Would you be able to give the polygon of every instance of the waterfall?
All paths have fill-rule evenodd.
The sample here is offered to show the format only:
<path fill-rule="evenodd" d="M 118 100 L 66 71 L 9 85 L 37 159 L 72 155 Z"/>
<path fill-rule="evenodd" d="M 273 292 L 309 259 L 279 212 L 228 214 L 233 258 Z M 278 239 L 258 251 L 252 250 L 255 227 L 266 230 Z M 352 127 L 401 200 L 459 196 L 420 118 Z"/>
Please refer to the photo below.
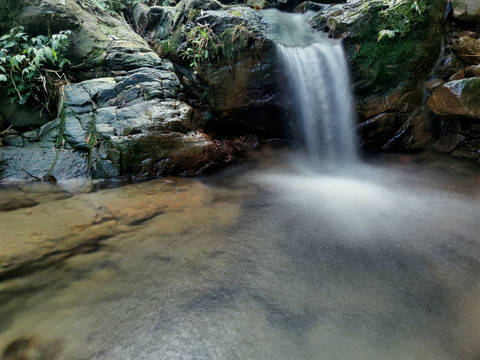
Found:
<path fill-rule="evenodd" d="M 353 98 L 351 93 L 348 69 L 341 43 L 326 37 L 326 35 L 314 32 L 305 20 L 309 15 L 287 14 L 272 11 L 268 16 L 268 20 L 271 24 L 273 31 L 280 63 L 285 74 L 288 97 L 292 100 L 290 112 L 294 122 L 293 127 L 294 139 L 310 158 L 316 161 L 354 162 L 357 157 L 357 147 L 354 126 Z"/>

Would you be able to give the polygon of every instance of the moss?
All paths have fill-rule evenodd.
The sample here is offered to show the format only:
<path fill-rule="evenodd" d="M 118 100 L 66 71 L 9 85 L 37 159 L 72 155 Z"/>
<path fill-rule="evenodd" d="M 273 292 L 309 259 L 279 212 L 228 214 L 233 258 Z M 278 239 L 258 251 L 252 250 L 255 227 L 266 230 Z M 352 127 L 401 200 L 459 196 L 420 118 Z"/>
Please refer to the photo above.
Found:
<path fill-rule="evenodd" d="M 414 69 L 409 69 L 403 61 L 399 61 L 399 59 L 410 59 L 416 56 L 418 51 L 416 42 L 400 39 L 388 39 L 381 42 L 370 42 L 364 43 L 358 47 L 352 47 L 349 52 L 349 61 L 355 74 L 359 73 L 363 78 L 367 73 L 370 80 L 374 80 L 377 87 L 386 90 L 393 84 L 398 82 L 398 80 L 392 81 L 392 77 L 396 79 L 400 78 L 404 81 L 408 81 L 412 79 Z"/>
<path fill-rule="evenodd" d="M 364 12 L 360 19 L 354 23 L 354 29 L 339 29 L 343 32 L 347 30 L 353 35 L 348 38 L 348 57 L 355 83 L 357 84 L 357 95 L 362 95 L 385 92 L 404 84 L 416 80 L 420 76 L 424 76 L 422 72 L 424 68 L 430 68 L 438 55 L 439 45 L 437 40 L 436 27 L 431 25 L 431 8 L 427 8 L 424 1 L 418 1 L 420 11 L 412 8 L 413 0 L 396 1 L 399 5 L 389 6 L 382 0 L 368 2 L 362 11 Z M 395 31 L 395 35 L 392 39 L 386 36 L 379 40 L 379 33 L 383 30 Z"/>
<path fill-rule="evenodd" d="M 480 78 L 471 78 L 464 81 L 464 87 L 462 93 L 462 97 L 466 104 L 468 108 L 476 111 L 480 111 Z"/>

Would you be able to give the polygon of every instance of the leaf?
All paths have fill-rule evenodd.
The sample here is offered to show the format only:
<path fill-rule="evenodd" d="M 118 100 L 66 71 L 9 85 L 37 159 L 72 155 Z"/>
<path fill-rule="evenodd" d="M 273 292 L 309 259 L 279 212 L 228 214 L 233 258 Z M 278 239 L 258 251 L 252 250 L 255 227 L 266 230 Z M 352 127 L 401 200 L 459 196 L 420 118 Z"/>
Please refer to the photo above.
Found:
<path fill-rule="evenodd" d="M 0 37 L 0 41 L 3 41 L 9 38 L 11 36 L 9 34 L 5 34 L 7 35 L 2 35 L 4 36 Z"/>
<path fill-rule="evenodd" d="M 376 41 L 380 42 L 384 37 L 392 38 L 395 37 L 398 32 L 398 30 L 380 30 L 378 34 L 378 40 Z"/>
<path fill-rule="evenodd" d="M 48 47 L 45 47 L 44 50 L 44 52 L 47 58 L 53 63 L 54 61 L 54 56 L 52 52 L 52 49 Z"/>
<path fill-rule="evenodd" d="M 4 45 L 4 47 L 5 49 L 10 48 L 14 46 L 15 46 L 16 43 L 12 41 L 8 42 Z"/>
<path fill-rule="evenodd" d="M 5 73 L 6 71 L 6 69 L 2 66 L 0 64 L 0 70 Z"/>
<path fill-rule="evenodd" d="M 1 74 L 0 75 L 0 81 L 7 81 L 8 80 L 6 76 L 7 75 Z"/>
<path fill-rule="evenodd" d="M 23 60 L 25 59 L 25 56 L 23 55 L 15 55 L 15 58 L 19 64 L 20 63 L 24 61 Z"/>

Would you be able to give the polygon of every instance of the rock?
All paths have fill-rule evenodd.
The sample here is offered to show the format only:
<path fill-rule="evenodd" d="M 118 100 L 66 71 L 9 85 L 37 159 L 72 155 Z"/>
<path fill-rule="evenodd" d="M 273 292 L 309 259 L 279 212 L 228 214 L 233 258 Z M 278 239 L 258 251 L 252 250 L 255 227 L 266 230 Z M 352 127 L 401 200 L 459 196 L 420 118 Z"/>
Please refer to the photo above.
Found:
<path fill-rule="evenodd" d="M 441 152 L 451 152 L 461 143 L 465 140 L 465 136 L 464 136 L 460 134 L 449 134 L 442 137 L 434 143 L 433 147 L 437 150 Z"/>
<path fill-rule="evenodd" d="M 476 0 L 453 0 L 453 14 L 454 18 L 464 21 L 480 21 L 480 3 Z"/>
<path fill-rule="evenodd" d="M 54 33 L 68 29 L 73 30 L 74 34 L 71 38 L 73 44 L 69 58 L 75 59 L 75 71 L 77 78 L 82 79 L 97 77 L 101 75 L 110 75 L 111 71 L 129 70 L 141 67 L 163 67 L 164 63 L 151 49 L 146 41 L 132 30 L 126 22 L 113 17 L 107 14 L 100 13 L 92 14 L 82 7 L 82 3 L 71 0 L 65 0 L 64 3 L 53 0 L 46 0 L 39 2 L 19 2 L 19 13 L 17 21 L 23 24 L 29 33 L 36 34 L 43 34 Z M 0 13 L 3 8 L 0 4 Z"/>
<path fill-rule="evenodd" d="M 467 77 L 480 77 L 480 65 L 471 65 L 469 66 L 467 66 L 464 70 L 466 78 Z"/>
<path fill-rule="evenodd" d="M 430 93 L 436 88 L 445 84 L 445 81 L 441 79 L 433 79 L 425 84 L 425 89 Z"/>
<path fill-rule="evenodd" d="M 358 132 L 360 136 L 362 145 L 367 148 L 381 148 L 393 137 L 402 124 L 402 121 L 394 113 L 382 113 L 358 125 Z"/>
<path fill-rule="evenodd" d="M 480 78 L 471 78 L 467 79 L 451 81 L 446 83 L 442 86 L 437 88 L 433 91 L 432 96 L 428 98 L 427 103 L 429 107 L 436 115 L 445 116 L 458 116 L 476 119 L 480 119 Z"/>
<path fill-rule="evenodd" d="M 225 218 L 225 211 L 235 214 L 235 206 L 218 206 L 211 188 L 196 180 L 177 178 L 170 178 L 122 186 L 100 192 L 92 192 L 88 189 L 83 193 L 68 196 L 57 194 L 56 198 L 41 199 L 31 198 L 31 208 L 19 208 L 3 212 L 0 224 L 0 249 L 0 280 L 11 278 L 56 264 L 74 255 L 91 251 L 98 248 L 100 241 L 121 234 L 135 233 L 142 222 L 150 220 L 158 221 L 157 233 L 172 233 L 172 226 L 180 232 L 195 226 L 205 226 L 205 221 L 212 222 L 211 226 Z M 0 203 L 10 196 L 17 200 L 17 194 L 7 194 L 2 190 L 0 197 Z M 205 211 L 212 214 L 206 218 Z"/>
<path fill-rule="evenodd" d="M 476 38 L 474 33 L 468 32 L 463 32 L 455 34 L 456 35 L 452 41 L 451 48 L 457 53 L 458 57 L 464 61 L 468 64 L 480 64 L 480 39 Z"/>
<path fill-rule="evenodd" d="M 465 77 L 465 70 L 463 69 L 453 75 L 449 77 L 448 81 L 459 80 L 464 79 Z"/>
<path fill-rule="evenodd" d="M 167 7 L 151 7 L 149 14 L 153 11 L 160 16 L 149 16 L 153 21 L 145 27 L 154 30 L 148 33 L 152 42 L 157 42 L 162 55 L 167 57 L 177 64 L 177 69 L 184 74 L 182 82 L 198 110 L 209 115 L 203 118 L 202 128 L 210 134 L 221 137 L 242 134 L 255 133 L 265 136 L 280 136 L 283 124 L 279 121 L 280 115 L 279 105 L 280 101 L 276 80 L 275 53 L 272 41 L 268 39 L 269 31 L 261 12 L 245 7 L 238 6 L 213 10 L 205 10 L 201 13 L 191 9 L 191 2 L 181 1 L 174 9 Z M 211 36 L 219 40 L 218 56 L 213 56 L 195 69 L 196 74 L 192 74 L 190 61 L 182 54 L 188 46 L 186 36 L 189 32 L 206 23 Z M 232 44 L 233 29 L 241 34 L 242 38 L 236 38 Z M 213 2 L 203 4 L 211 9 Z"/>
<path fill-rule="evenodd" d="M 4 147 L 0 153 L 0 182 L 19 182 L 29 180 L 43 180 L 52 175 L 54 178 L 66 180 L 85 176 L 88 171 L 88 165 L 86 159 L 82 154 L 68 150 L 27 147 L 20 148 L 16 147 Z"/>
<path fill-rule="evenodd" d="M 295 12 L 303 13 L 307 11 L 314 11 L 316 12 L 321 10 L 325 8 L 327 6 L 322 4 L 321 4 L 311 1 L 305 1 L 301 3 L 295 8 Z"/>
<path fill-rule="evenodd" d="M 15 147 L 19 147 L 23 146 L 23 139 L 21 136 L 17 135 L 7 135 L 9 136 L 5 136 L 2 141 L 4 145 L 9 146 Z"/>
<path fill-rule="evenodd" d="M 32 127 L 37 127 L 43 125 L 51 120 L 51 117 L 45 109 L 37 108 L 33 109 L 27 106 L 22 106 L 15 102 L 12 104 L 8 98 L 3 98 L 0 102 L 0 116 L 6 124 L 3 125 L 3 128 L 11 126 L 17 129 L 28 129 Z"/>
<path fill-rule="evenodd" d="M 451 153 L 452 155 L 453 156 L 460 159 L 472 159 L 470 160 L 478 159 L 480 155 L 478 152 L 478 150 L 474 150 L 463 148 L 459 149 L 456 149 Z"/>
<path fill-rule="evenodd" d="M 38 337 L 29 336 L 25 336 L 17 339 L 8 344 L 2 354 L 2 360 L 58 360 L 63 349 L 63 344 L 62 340 L 46 341 Z"/>

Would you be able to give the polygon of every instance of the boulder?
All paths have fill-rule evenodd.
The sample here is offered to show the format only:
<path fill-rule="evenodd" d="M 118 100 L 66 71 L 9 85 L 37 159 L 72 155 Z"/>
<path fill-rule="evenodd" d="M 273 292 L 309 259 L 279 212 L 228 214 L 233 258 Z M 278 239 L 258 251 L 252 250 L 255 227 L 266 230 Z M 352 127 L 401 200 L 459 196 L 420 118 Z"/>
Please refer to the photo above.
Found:
<path fill-rule="evenodd" d="M 463 32 L 454 34 L 454 37 L 452 41 L 451 48 L 456 52 L 457 56 L 468 64 L 480 64 L 480 40 L 475 33 L 468 31 Z"/>
<path fill-rule="evenodd" d="M 236 147 L 226 142 L 215 141 L 207 135 L 194 131 L 193 120 L 193 109 L 181 100 L 181 86 L 177 77 L 172 71 L 148 68 L 141 68 L 128 72 L 126 76 L 94 79 L 68 85 L 64 89 L 64 107 L 61 118 L 51 122 L 29 136 L 29 144 L 22 150 L 25 154 L 25 162 L 30 152 L 31 161 L 35 161 L 37 149 L 42 148 L 43 160 L 31 174 L 33 178 L 45 178 L 48 174 L 58 179 L 90 174 L 95 178 L 112 178 L 124 175 L 139 177 L 153 177 L 172 173 L 189 175 L 197 173 L 215 165 L 220 165 L 235 159 Z M 81 172 L 67 173 L 57 170 L 58 164 L 53 157 L 58 152 L 72 155 L 72 159 L 81 159 Z M 8 157 L 4 159 L 5 166 L 4 177 L 11 179 L 19 177 L 19 169 L 29 169 L 34 164 L 24 164 Z M 54 149 L 55 145 L 61 149 Z"/>
<path fill-rule="evenodd" d="M 467 79 L 457 80 L 448 82 L 441 86 L 434 89 L 432 95 L 428 98 L 427 103 L 429 107 L 435 114 L 440 116 L 457 117 L 476 119 L 480 119 L 480 78 L 469 78 Z"/>
<path fill-rule="evenodd" d="M 452 0 L 453 10 L 453 14 L 454 18 L 464 21 L 480 21 L 480 3 L 476 0 Z"/>
<path fill-rule="evenodd" d="M 73 0 L 66 0 L 62 2 L 54 0 L 45 0 L 32 2 L 21 1 L 18 6 L 16 18 L 9 19 L 10 26 L 17 22 L 23 25 L 30 34 L 43 34 L 56 33 L 62 30 L 72 30 L 74 34 L 71 38 L 72 45 L 69 58 L 74 60 L 74 67 L 77 79 L 84 79 L 96 77 L 103 75 L 111 75 L 110 71 L 129 70 L 141 67 L 155 67 L 163 65 L 158 55 L 153 52 L 146 41 L 139 35 L 135 33 L 125 21 L 100 12 L 92 14 L 84 3 Z M 5 5 L 0 4 L 0 13 Z"/>
<path fill-rule="evenodd" d="M 275 50 L 272 41 L 268 39 L 269 29 L 260 12 L 245 6 L 237 6 L 201 11 L 191 7 L 192 1 L 180 1 L 176 7 L 151 7 L 146 16 L 151 21 L 144 25 L 151 42 L 156 43 L 160 54 L 176 63 L 177 70 L 183 74 L 182 81 L 193 105 L 204 114 L 203 128 L 210 134 L 221 137 L 255 133 L 264 136 L 278 136 L 282 134 L 283 124 L 280 120 L 279 97 L 276 81 Z M 208 44 L 216 43 L 209 50 L 208 59 L 198 58 L 186 55 L 187 50 L 193 54 L 197 51 L 193 42 L 188 40 L 187 36 L 207 24 L 205 30 L 209 37 Z M 216 2 L 206 2 L 203 6 L 211 9 Z"/>
<path fill-rule="evenodd" d="M 33 109 L 27 106 L 22 106 L 15 102 L 13 104 L 8 98 L 0 99 L 0 130 L 10 126 L 16 129 L 28 129 L 34 127 L 38 127 L 45 124 L 51 120 L 51 117 L 46 110 L 38 107 Z"/>

